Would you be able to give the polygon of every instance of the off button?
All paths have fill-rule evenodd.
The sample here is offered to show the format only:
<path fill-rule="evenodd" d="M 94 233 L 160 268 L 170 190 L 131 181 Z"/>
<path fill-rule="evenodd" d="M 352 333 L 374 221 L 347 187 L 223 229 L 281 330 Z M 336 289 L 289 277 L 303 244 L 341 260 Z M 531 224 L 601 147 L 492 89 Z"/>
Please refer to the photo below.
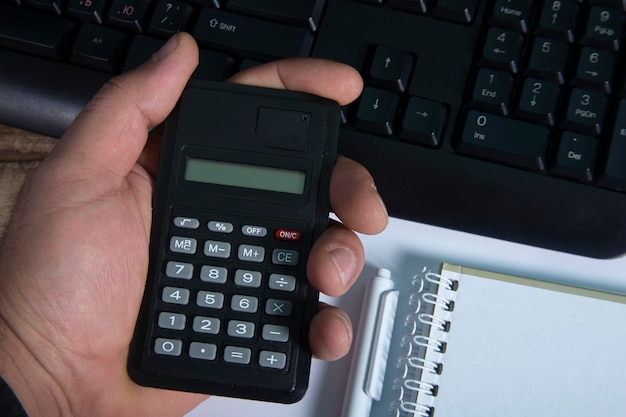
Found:
<path fill-rule="evenodd" d="M 267 234 L 267 230 L 265 227 L 252 225 L 244 225 L 241 229 L 242 234 L 246 236 L 255 237 L 265 237 Z"/>

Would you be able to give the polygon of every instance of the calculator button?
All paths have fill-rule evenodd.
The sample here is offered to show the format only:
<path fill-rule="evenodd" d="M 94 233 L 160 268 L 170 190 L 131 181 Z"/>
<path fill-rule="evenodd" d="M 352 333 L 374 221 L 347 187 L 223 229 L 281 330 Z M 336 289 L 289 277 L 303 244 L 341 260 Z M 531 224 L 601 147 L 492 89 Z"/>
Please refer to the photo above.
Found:
<path fill-rule="evenodd" d="M 170 251 L 175 253 L 192 254 L 196 254 L 197 243 L 196 239 L 184 237 L 172 236 L 170 242 Z"/>
<path fill-rule="evenodd" d="M 295 290 L 295 286 L 296 280 L 295 276 L 290 275 L 278 274 L 270 274 L 269 279 L 269 288 L 273 290 L 293 292 Z"/>
<path fill-rule="evenodd" d="M 198 333 L 217 334 L 219 333 L 221 322 L 219 319 L 211 317 L 195 316 L 193 323 L 193 330 Z"/>
<path fill-rule="evenodd" d="M 267 299 L 266 305 L 265 312 L 270 315 L 283 316 L 287 316 L 291 315 L 292 303 L 289 301 L 274 299 Z"/>
<path fill-rule="evenodd" d="M 158 320 L 158 325 L 160 328 L 178 330 L 184 330 L 186 321 L 186 316 L 183 314 L 168 312 L 160 312 Z"/>
<path fill-rule="evenodd" d="M 234 283 L 238 286 L 243 287 L 259 288 L 261 285 L 262 275 L 259 271 L 243 270 L 236 270 L 235 273 Z"/>
<path fill-rule="evenodd" d="M 259 357 L 259 365 L 263 367 L 278 369 L 284 369 L 286 365 L 286 356 L 284 353 L 268 351 L 261 351 Z"/>
<path fill-rule="evenodd" d="M 157 338 L 155 342 L 154 349 L 155 353 L 162 355 L 175 356 L 180 356 L 182 352 L 182 341 L 174 339 Z"/>
<path fill-rule="evenodd" d="M 265 247 L 243 244 L 239 246 L 238 253 L 238 260 L 259 263 L 263 262 L 265 255 Z"/>
<path fill-rule="evenodd" d="M 272 255 L 272 263 L 276 265 L 297 266 L 298 262 L 298 252 L 294 250 L 278 249 L 274 249 Z"/>
<path fill-rule="evenodd" d="M 230 243 L 218 241 L 209 240 L 205 242 L 204 250 L 204 254 L 209 257 L 226 258 L 230 257 L 231 247 Z"/>
<path fill-rule="evenodd" d="M 191 342 L 189 349 L 189 356 L 196 359 L 211 360 L 216 359 L 217 349 L 216 345 L 212 344 L 196 342 Z"/>
<path fill-rule="evenodd" d="M 216 292 L 204 291 L 199 291 L 197 295 L 197 305 L 201 307 L 211 308 L 215 309 L 219 309 L 223 308 L 224 298 L 224 294 Z"/>
<path fill-rule="evenodd" d="M 190 292 L 188 289 L 172 287 L 164 287 L 162 294 L 162 301 L 166 303 L 183 305 L 187 305 L 189 302 Z"/>
<path fill-rule="evenodd" d="M 229 336 L 241 338 L 245 338 L 249 339 L 254 336 L 255 324 L 251 322 L 235 320 L 231 320 L 228 324 L 227 333 Z"/>
<path fill-rule="evenodd" d="M 287 342 L 289 338 L 289 328 L 286 326 L 277 325 L 269 324 L 264 324 L 262 331 L 262 338 L 267 341 Z"/>
<path fill-rule="evenodd" d="M 246 364 L 250 364 L 251 354 L 251 350 L 247 348 L 227 346 L 224 352 L 224 361 L 231 363 Z"/>
<path fill-rule="evenodd" d="M 258 300 L 256 297 L 248 296 L 237 295 L 233 295 L 231 302 L 231 308 L 233 311 L 249 313 L 255 313 L 258 308 Z"/>
<path fill-rule="evenodd" d="M 199 220 L 195 218 L 185 217 L 176 217 L 173 222 L 176 227 L 188 229 L 198 229 L 200 226 L 200 222 Z"/>
<path fill-rule="evenodd" d="M 276 238 L 280 240 L 291 241 L 296 241 L 300 240 L 301 236 L 301 234 L 299 231 L 295 230 L 281 229 L 277 229 L 274 234 Z"/>
<path fill-rule="evenodd" d="M 246 225 L 242 226 L 241 231 L 244 236 L 257 237 L 265 237 L 267 234 L 267 228 L 260 226 L 249 225 Z"/>
<path fill-rule="evenodd" d="M 202 265 L 200 273 L 200 277 L 201 281 L 222 284 L 226 283 L 227 279 L 228 271 L 226 268 L 206 265 Z"/>
<path fill-rule="evenodd" d="M 234 229 L 233 225 L 231 223 L 219 221 L 210 221 L 208 224 L 208 229 L 213 232 L 226 233 L 231 233 Z"/>
<path fill-rule="evenodd" d="M 173 261 L 169 261 L 166 266 L 166 275 L 171 278 L 191 279 L 193 275 L 193 265 L 190 263 L 177 262 Z"/>

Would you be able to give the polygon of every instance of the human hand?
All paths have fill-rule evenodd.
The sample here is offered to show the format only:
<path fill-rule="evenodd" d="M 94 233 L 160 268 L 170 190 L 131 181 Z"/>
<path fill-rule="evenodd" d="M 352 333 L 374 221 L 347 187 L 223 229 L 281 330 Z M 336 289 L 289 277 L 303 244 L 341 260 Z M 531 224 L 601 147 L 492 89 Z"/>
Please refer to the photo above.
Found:
<path fill-rule="evenodd" d="M 172 416 L 185 414 L 207 396 L 137 386 L 129 379 L 125 365 L 147 275 L 153 181 L 159 142 L 157 135 L 148 135 L 148 130 L 160 124 L 171 111 L 197 63 L 197 47 L 190 35 L 178 34 L 146 64 L 109 82 L 94 98 L 24 186 L 0 249 L 0 374 L 10 384 L 30 416 Z M 332 296 L 342 295 L 358 277 L 364 262 L 362 245 L 352 230 L 367 233 L 379 233 L 386 225 L 388 215 L 367 171 L 355 162 L 340 157 L 332 175 L 330 195 L 332 209 L 342 222 L 331 225 L 315 244 L 307 265 L 309 280 L 321 291 Z M 333 99 L 344 105 L 361 93 L 361 78 L 349 67 L 321 60 L 291 59 L 254 68 L 232 78 L 232 82 L 304 91 Z M 344 310 L 321 305 L 310 330 L 311 349 L 318 358 L 331 360 L 342 356 L 348 351 L 352 336 L 350 321 Z"/>

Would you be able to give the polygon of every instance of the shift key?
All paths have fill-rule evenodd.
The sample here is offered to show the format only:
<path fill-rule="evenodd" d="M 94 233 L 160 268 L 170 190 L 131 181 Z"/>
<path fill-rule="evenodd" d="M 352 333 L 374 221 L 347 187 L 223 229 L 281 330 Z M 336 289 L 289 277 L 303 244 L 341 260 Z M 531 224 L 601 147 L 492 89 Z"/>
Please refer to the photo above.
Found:
<path fill-rule="evenodd" d="M 210 8 L 204 8 L 200 13 L 193 32 L 194 36 L 200 44 L 210 47 L 234 52 L 243 56 L 263 60 L 295 56 L 308 56 L 312 47 L 313 35 L 306 29 L 230 13 Z"/>
<path fill-rule="evenodd" d="M 461 153 L 501 163 L 535 171 L 546 171 L 546 155 L 549 143 L 549 131 L 546 127 L 477 111 L 469 111 L 459 146 L 457 150 Z"/>

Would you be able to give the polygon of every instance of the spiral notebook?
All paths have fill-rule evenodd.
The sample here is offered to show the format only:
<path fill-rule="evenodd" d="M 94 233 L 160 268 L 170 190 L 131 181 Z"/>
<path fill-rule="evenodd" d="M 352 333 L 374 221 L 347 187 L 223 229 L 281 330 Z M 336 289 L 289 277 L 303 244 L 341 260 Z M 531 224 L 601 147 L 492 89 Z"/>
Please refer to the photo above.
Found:
<path fill-rule="evenodd" d="M 625 416 L 626 353 L 626 296 L 618 295 L 448 264 L 438 267 L 423 266 L 411 276 L 391 276 L 390 271 L 380 270 L 377 277 L 372 278 L 360 320 L 350 378 L 344 403 L 343 417 L 401 417 L 568 416 Z"/>

